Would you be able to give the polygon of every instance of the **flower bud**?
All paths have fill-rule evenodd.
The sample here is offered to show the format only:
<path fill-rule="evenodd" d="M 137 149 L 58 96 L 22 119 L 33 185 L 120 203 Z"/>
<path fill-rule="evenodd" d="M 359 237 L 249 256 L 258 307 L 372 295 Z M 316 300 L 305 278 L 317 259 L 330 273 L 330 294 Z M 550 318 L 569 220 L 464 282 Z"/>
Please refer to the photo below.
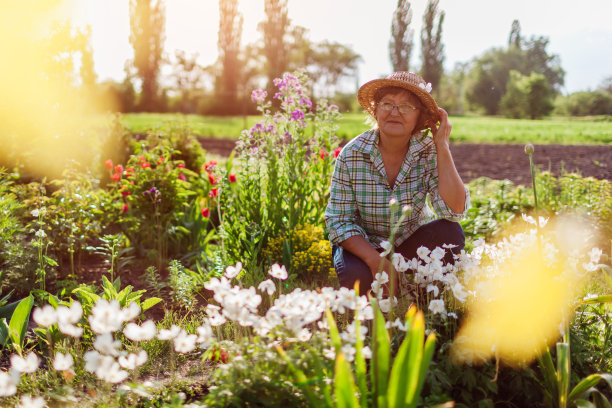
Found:
<path fill-rule="evenodd" d="M 534 147 L 533 144 L 529 143 L 525 145 L 525 154 L 530 155 L 532 155 L 534 151 Z"/>

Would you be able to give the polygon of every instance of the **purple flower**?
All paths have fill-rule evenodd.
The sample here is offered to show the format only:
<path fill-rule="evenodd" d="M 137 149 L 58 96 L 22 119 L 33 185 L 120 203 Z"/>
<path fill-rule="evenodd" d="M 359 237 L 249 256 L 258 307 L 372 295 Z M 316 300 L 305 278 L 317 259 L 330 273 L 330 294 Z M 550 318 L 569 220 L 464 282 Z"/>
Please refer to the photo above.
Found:
<path fill-rule="evenodd" d="M 297 109 L 291 113 L 291 120 L 296 121 L 303 120 L 304 118 L 304 114 L 302 110 L 298 109 Z"/>
<path fill-rule="evenodd" d="M 263 123 L 256 123 L 250 130 L 250 134 L 252 135 L 265 132 L 264 131 L 264 128 L 262 124 Z"/>
<path fill-rule="evenodd" d="M 310 111 L 312 108 L 312 103 L 310 99 L 306 97 L 302 97 L 299 102 L 301 105 L 305 105 L 309 107 L 308 108 Z"/>
<path fill-rule="evenodd" d="M 276 129 L 274 125 L 270 124 L 271 125 L 268 125 L 266 129 L 265 128 L 266 132 L 271 133 L 275 133 L 276 131 Z"/>
<path fill-rule="evenodd" d="M 260 89 L 255 89 L 254 91 L 253 89 L 251 96 L 251 100 L 255 103 L 260 103 L 264 101 L 267 95 L 267 91 Z"/>

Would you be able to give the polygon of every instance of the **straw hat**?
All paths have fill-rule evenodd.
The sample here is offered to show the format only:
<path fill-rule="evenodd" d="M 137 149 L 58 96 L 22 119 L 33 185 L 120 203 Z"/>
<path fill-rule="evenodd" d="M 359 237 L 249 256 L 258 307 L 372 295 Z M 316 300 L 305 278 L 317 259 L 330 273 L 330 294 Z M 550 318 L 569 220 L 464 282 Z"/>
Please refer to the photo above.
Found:
<path fill-rule="evenodd" d="M 358 100 L 361 106 L 371 115 L 375 117 L 376 104 L 374 100 L 374 96 L 379 89 L 386 87 L 396 87 L 406 89 L 415 95 L 422 103 L 425 107 L 430 117 L 437 122 L 439 119 L 438 105 L 430 94 L 431 90 L 431 83 L 427 83 L 417 74 L 410 72 L 396 72 L 383 79 L 377 79 L 367 82 L 361 86 L 358 92 Z"/>

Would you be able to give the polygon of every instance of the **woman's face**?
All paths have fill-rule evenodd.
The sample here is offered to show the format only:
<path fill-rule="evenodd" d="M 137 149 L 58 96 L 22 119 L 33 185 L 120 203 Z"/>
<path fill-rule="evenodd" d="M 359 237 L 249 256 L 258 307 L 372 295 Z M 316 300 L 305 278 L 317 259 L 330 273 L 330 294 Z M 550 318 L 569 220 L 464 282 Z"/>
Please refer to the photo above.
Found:
<path fill-rule="evenodd" d="M 400 90 L 397 92 L 393 92 L 383 95 L 376 107 L 376 120 L 381 133 L 388 137 L 404 137 L 408 138 L 412 135 L 420 117 L 420 104 L 417 97 L 405 90 Z M 400 112 L 399 105 L 410 105 L 402 107 L 405 112 Z M 385 110 L 384 107 L 390 107 L 394 105 L 391 110 Z M 416 108 L 411 110 L 410 106 Z"/>

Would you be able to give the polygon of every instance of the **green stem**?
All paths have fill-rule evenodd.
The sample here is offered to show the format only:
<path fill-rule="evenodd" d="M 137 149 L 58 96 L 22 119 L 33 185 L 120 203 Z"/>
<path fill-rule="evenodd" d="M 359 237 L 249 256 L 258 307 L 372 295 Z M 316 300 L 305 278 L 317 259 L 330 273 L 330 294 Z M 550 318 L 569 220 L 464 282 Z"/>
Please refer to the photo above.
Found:
<path fill-rule="evenodd" d="M 533 161 L 532 154 L 529 154 L 530 169 L 531 171 L 532 186 L 534 195 L 535 208 L 536 216 L 538 213 L 538 208 L 537 191 L 536 186 L 535 167 Z"/>

